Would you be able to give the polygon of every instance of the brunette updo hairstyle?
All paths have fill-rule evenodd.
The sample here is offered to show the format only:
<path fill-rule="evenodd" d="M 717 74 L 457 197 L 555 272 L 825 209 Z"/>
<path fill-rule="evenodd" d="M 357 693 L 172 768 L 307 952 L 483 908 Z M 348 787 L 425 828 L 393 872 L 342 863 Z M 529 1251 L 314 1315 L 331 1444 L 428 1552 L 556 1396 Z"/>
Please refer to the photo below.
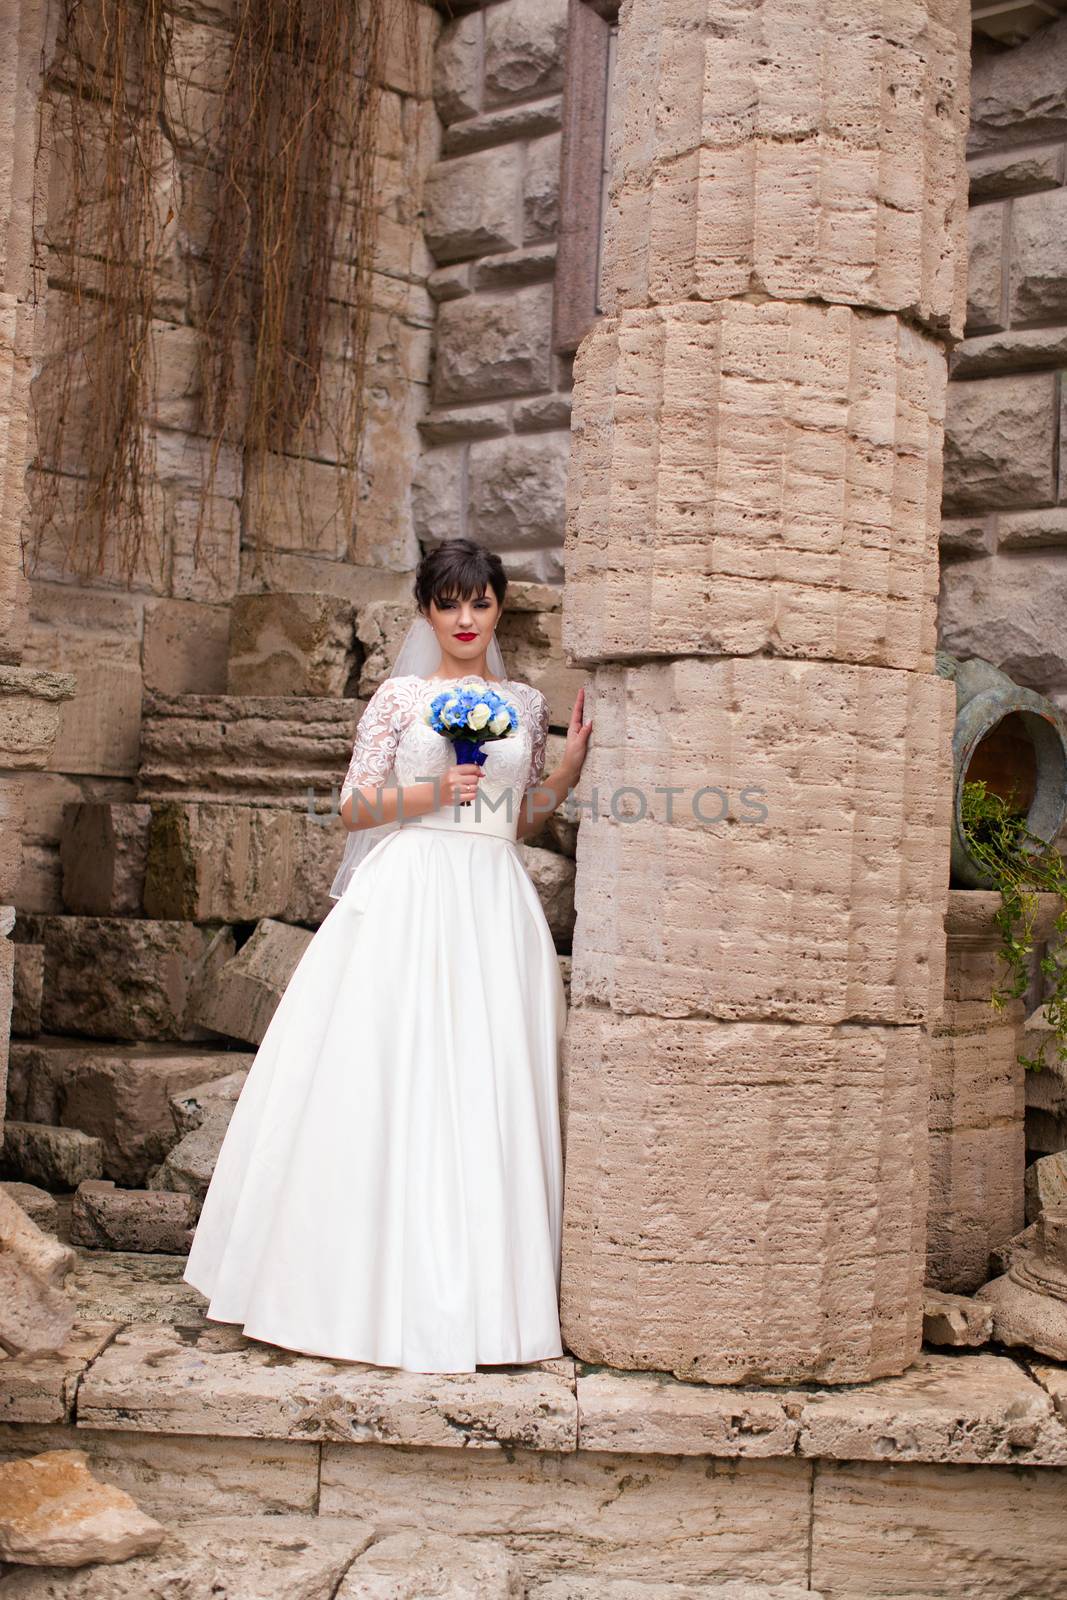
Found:
<path fill-rule="evenodd" d="M 503 606 L 508 580 L 500 556 L 468 538 L 455 538 L 443 542 L 423 556 L 416 571 L 413 596 L 421 610 L 428 615 L 431 601 L 438 603 L 459 598 L 477 598 L 488 587 L 493 591 L 499 604 Z"/>

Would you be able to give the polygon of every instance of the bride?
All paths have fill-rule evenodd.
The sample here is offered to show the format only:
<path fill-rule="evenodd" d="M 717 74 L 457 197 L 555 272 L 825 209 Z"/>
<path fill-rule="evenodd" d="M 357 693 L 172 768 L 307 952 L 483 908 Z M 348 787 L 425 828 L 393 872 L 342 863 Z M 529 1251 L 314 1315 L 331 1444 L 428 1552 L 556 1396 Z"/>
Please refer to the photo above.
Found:
<path fill-rule="evenodd" d="M 330 893 L 336 902 L 301 957 L 263 1037 L 227 1131 L 189 1255 L 184 1279 L 208 1297 L 207 1318 L 241 1325 L 248 1337 L 309 1354 L 424 1372 L 468 1372 L 480 1365 L 530 1363 L 562 1355 L 558 1310 L 562 1195 L 558 1057 L 567 1003 L 551 933 L 517 844 L 563 801 L 581 773 L 592 723 L 582 724 L 584 689 L 575 698 L 561 764 L 544 777 L 548 708 L 541 690 L 507 677 L 495 634 L 508 583 L 499 557 L 469 540 L 454 538 L 423 557 L 414 579 L 417 611 L 393 667 L 365 707 L 340 797 L 348 844 Z M 470 675 L 491 685 L 517 713 L 510 734 L 485 744 L 485 764 L 458 762 L 451 741 L 424 720 L 431 701 Z"/>

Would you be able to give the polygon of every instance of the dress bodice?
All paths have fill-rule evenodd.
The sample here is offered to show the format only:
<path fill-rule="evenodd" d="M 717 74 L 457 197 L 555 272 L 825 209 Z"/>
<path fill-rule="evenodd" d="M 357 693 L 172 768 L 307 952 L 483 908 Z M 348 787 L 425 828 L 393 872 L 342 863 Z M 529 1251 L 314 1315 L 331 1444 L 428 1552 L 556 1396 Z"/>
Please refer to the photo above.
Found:
<path fill-rule="evenodd" d="M 440 776 L 457 761 L 452 741 L 432 728 L 425 719 L 432 699 L 452 680 L 428 679 L 411 674 L 386 679 L 371 697 L 358 726 L 352 758 L 341 789 L 341 804 L 356 787 L 412 784 Z M 541 690 L 515 680 L 504 680 L 492 686 L 515 707 L 519 722 L 508 737 L 487 743 L 480 793 L 497 802 L 507 789 L 513 790 L 515 813 L 526 791 L 542 779 L 548 728 L 548 704 Z"/>

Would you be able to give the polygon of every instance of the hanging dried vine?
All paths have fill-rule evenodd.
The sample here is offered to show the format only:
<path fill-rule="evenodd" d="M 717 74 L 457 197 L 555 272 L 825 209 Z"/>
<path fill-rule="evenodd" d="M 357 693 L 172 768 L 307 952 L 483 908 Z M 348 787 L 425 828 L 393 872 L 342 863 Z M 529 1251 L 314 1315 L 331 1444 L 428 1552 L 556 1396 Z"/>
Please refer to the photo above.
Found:
<path fill-rule="evenodd" d="M 34 517 L 24 548 L 25 566 L 32 573 L 49 534 L 63 554 L 63 565 L 88 578 L 115 567 L 128 581 L 163 556 L 149 506 L 155 472 L 154 436 L 147 422 L 157 388 L 152 335 L 159 262 L 173 217 L 159 206 L 157 180 L 164 157 L 162 114 L 171 48 L 170 20 L 161 0 L 146 0 L 136 9 L 125 0 L 63 0 L 55 61 L 42 96 L 41 115 L 51 117 L 56 160 L 65 180 L 65 205 L 47 242 L 54 252 L 47 306 L 50 354 L 45 379 L 35 396 L 38 444 L 34 467 Z"/>
<path fill-rule="evenodd" d="M 351 527 L 362 433 L 364 382 L 376 216 L 375 169 L 383 58 L 391 29 L 411 16 L 408 4 L 353 4 L 351 0 L 237 0 L 234 44 L 217 138 L 220 166 L 207 251 L 210 272 L 201 345 L 203 424 L 211 439 L 211 460 L 197 527 L 197 550 L 223 444 L 238 446 L 244 455 L 243 528 L 252 531 L 263 517 L 279 522 L 278 472 L 267 469 L 268 458 L 303 457 L 336 463 L 336 515 Z M 282 486 L 291 492 L 301 530 L 310 525 L 307 476 L 296 467 Z M 330 323 L 336 325 L 336 343 L 330 347 Z M 345 313 L 331 318 L 331 301 Z"/>
<path fill-rule="evenodd" d="M 231 49 L 218 78 L 217 111 L 194 136 L 181 105 L 187 86 L 173 60 L 173 30 L 161 0 L 62 0 L 61 42 L 47 88 L 61 131 L 55 157 L 66 170 L 67 212 L 50 243 L 57 258 L 49 282 L 60 291 L 47 384 L 39 385 L 32 566 L 47 532 L 60 538 L 70 566 L 86 578 L 114 566 L 130 584 L 153 557 L 164 558 L 152 421 L 158 375 L 152 338 L 163 259 L 184 219 L 160 204 L 160 172 L 169 158 L 207 220 L 190 255 L 193 287 L 187 316 L 198 332 L 198 432 L 205 437 L 192 562 L 211 562 L 203 540 L 223 450 L 234 458 L 244 531 L 268 514 L 275 543 L 284 505 L 292 505 L 303 536 L 311 521 L 307 474 L 292 458 L 328 463 L 336 493 L 335 515 L 351 528 L 357 489 L 377 212 L 376 158 L 386 54 L 413 59 L 417 0 L 235 0 Z M 184 148 L 179 159 L 168 141 L 168 112 L 181 122 Z"/>

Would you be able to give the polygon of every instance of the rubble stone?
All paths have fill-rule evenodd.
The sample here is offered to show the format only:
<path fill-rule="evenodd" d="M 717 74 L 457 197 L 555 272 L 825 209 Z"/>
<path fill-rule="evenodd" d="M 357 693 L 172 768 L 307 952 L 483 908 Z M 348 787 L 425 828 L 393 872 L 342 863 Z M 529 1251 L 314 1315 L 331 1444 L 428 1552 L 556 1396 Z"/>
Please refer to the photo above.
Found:
<path fill-rule="evenodd" d="M 194 1013 L 201 1023 L 216 1032 L 259 1045 L 290 978 L 313 936 L 306 930 L 264 917 L 238 953 L 216 971 L 198 996 Z"/>
<path fill-rule="evenodd" d="M 111 1181 L 85 1181 L 75 1191 L 71 1219 L 71 1243 L 82 1247 L 118 1251 L 187 1254 L 190 1247 L 195 1216 L 194 1199 L 189 1193 L 171 1193 L 155 1190 L 118 1189 Z"/>
<path fill-rule="evenodd" d="M 548 94 L 561 88 L 565 53 L 567 10 L 566 0 L 506 0 L 505 4 L 491 8 L 486 15 L 484 102 L 486 106 L 497 106 L 512 100 L 525 100 Z"/>
<path fill-rule="evenodd" d="M 43 997 L 44 945 L 16 943 L 13 950 L 14 960 L 11 1023 L 11 1036 L 31 1037 L 41 1032 L 41 1014 Z"/>
<path fill-rule="evenodd" d="M 460 1539 L 406 1529 L 382 1537 L 354 1562 L 337 1591 L 336 1600 L 399 1600 L 405 1596 L 427 1600 L 519 1600 L 527 1593 L 520 1562 L 514 1554 L 488 1541 Z"/>
<path fill-rule="evenodd" d="M 353 608 L 345 598 L 327 593 L 283 593 L 237 595 L 231 603 L 226 693 L 231 696 L 280 696 L 343 697 L 356 665 L 353 634 Z"/>
<path fill-rule="evenodd" d="M 73 1190 L 85 1179 L 100 1178 L 103 1170 L 104 1145 L 102 1141 L 73 1128 L 61 1128 L 44 1124 L 7 1121 L 5 1129 L 5 1141 L 0 1156 L 0 1170 L 5 1176 L 50 1189 Z"/>
<path fill-rule="evenodd" d="M 970 1348 L 979 1347 L 989 1342 L 992 1336 L 992 1312 L 988 1306 L 965 1296 L 946 1293 L 927 1286 L 923 1295 L 923 1340 L 928 1345 Z"/>
<path fill-rule="evenodd" d="M 516 249 L 523 241 L 522 210 L 522 173 L 519 147 L 506 146 L 436 163 L 427 174 L 425 197 L 427 244 L 438 262 L 444 263 L 489 252 Z"/>
<path fill-rule="evenodd" d="M 1024 1180 L 1026 1201 L 1026 1222 L 1036 1222 L 1044 1210 L 1067 1203 L 1067 1150 L 1037 1159 L 1026 1168 Z"/>
<path fill-rule="evenodd" d="M 62 1292 L 64 1280 L 74 1262 L 73 1252 L 39 1227 L 5 1190 L 0 1190 L 0 1348 L 14 1355 L 25 1353 L 33 1356 L 56 1351 L 69 1337 L 74 1318 L 74 1305 Z"/>
<path fill-rule="evenodd" d="M 145 911 L 149 917 L 204 922 L 240 922 L 278 914 L 284 908 L 291 890 L 294 867 L 294 814 L 289 810 L 228 803 L 170 801 L 153 805 L 145 889 Z"/>
<path fill-rule="evenodd" d="M 184 1135 L 170 1151 L 161 1165 L 148 1178 L 149 1189 L 192 1197 L 197 1213 L 210 1183 L 233 1109 L 232 1103 L 216 1102 L 210 1111 L 194 1129 Z"/>
<path fill-rule="evenodd" d="M 133 1499 L 122 1490 L 95 1480 L 88 1470 L 85 1451 L 59 1450 L 0 1465 L 0 1559 L 25 1565 L 76 1568 L 99 1562 L 118 1562 L 156 1550 L 166 1534 L 163 1526 L 140 1511 Z"/>

